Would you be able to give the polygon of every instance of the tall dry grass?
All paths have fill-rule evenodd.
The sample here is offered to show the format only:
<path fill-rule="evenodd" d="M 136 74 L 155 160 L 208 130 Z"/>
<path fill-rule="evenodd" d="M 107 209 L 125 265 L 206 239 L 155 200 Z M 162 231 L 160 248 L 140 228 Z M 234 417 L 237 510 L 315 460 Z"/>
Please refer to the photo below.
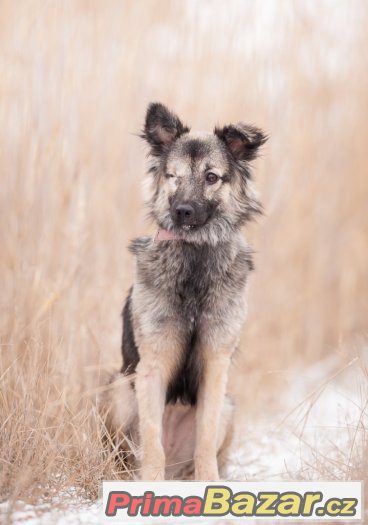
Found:
<path fill-rule="evenodd" d="M 296 359 L 314 360 L 338 349 L 349 355 L 367 332 L 368 285 L 367 198 L 368 73 L 367 38 L 368 7 L 365 1 L 312 2 L 172 0 L 40 1 L 15 2 L 4 0 L 0 5 L 0 210 L 2 229 L 0 257 L 1 297 L 0 485 L 4 497 L 29 497 L 71 484 L 94 495 L 100 479 L 119 475 L 110 459 L 103 456 L 93 402 L 102 369 L 120 366 L 120 311 L 124 294 L 132 279 L 132 261 L 125 248 L 130 237 L 152 231 L 145 221 L 140 190 L 145 170 L 145 149 L 135 134 L 140 130 L 147 102 L 158 99 L 174 108 L 193 128 L 212 129 L 213 125 L 242 119 L 265 128 L 271 138 L 254 170 L 267 215 L 247 232 L 255 248 L 256 271 L 252 279 L 249 322 L 244 333 L 239 370 L 247 379 L 238 396 L 243 404 L 250 391 L 264 392 L 264 371 L 289 365 Z"/>

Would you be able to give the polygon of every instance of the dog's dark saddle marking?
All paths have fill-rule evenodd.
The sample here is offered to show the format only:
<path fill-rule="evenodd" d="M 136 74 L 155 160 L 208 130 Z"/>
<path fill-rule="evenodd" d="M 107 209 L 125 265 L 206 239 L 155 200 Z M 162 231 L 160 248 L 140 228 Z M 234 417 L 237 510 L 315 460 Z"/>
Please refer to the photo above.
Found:
<path fill-rule="evenodd" d="M 123 323 L 122 346 L 123 363 L 121 371 L 123 374 L 128 375 L 134 373 L 139 360 L 139 356 L 138 349 L 135 342 L 133 325 L 132 321 L 131 304 L 132 286 L 128 293 L 126 301 L 122 313 Z"/>

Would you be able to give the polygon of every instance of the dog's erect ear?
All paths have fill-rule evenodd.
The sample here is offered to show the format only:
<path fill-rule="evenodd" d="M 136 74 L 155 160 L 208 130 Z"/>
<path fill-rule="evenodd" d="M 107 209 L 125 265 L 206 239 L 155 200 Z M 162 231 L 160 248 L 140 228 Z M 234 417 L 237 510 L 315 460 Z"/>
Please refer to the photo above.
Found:
<path fill-rule="evenodd" d="M 242 160 L 249 161 L 256 158 L 259 147 L 263 145 L 267 140 L 267 136 L 259 129 L 253 126 L 242 123 L 239 123 L 235 125 L 229 125 L 222 128 L 215 128 L 214 132 L 228 147 L 235 160 Z"/>
<path fill-rule="evenodd" d="M 151 146 L 151 153 L 154 155 L 160 155 L 169 148 L 172 143 L 182 134 L 189 131 L 189 128 L 183 125 L 179 118 L 161 103 L 151 103 L 148 107 L 146 115 L 144 130 L 142 136 Z"/>

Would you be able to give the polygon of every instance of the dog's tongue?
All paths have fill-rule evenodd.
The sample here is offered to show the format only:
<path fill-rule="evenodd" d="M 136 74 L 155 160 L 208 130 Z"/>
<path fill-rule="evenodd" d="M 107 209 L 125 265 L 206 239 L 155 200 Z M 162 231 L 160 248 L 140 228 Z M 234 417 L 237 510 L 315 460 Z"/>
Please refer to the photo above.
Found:
<path fill-rule="evenodd" d="M 183 238 L 173 232 L 163 229 L 159 229 L 155 236 L 154 241 L 161 241 L 176 240 L 180 240 Z"/>

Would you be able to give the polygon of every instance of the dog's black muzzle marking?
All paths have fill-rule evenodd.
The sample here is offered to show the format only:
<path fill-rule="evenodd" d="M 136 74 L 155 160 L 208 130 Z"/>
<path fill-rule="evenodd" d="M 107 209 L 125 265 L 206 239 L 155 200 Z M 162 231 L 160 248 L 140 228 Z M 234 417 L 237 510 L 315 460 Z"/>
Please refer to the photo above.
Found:
<path fill-rule="evenodd" d="M 199 227 L 204 225 L 209 219 L 216 207 L 216 203 L 209 202 L 204 204 L 193 201 L 174 201 L 170 208 L 170 215 L 175 226 L 181 227 L 185 226 L 192 227 Z"/>

